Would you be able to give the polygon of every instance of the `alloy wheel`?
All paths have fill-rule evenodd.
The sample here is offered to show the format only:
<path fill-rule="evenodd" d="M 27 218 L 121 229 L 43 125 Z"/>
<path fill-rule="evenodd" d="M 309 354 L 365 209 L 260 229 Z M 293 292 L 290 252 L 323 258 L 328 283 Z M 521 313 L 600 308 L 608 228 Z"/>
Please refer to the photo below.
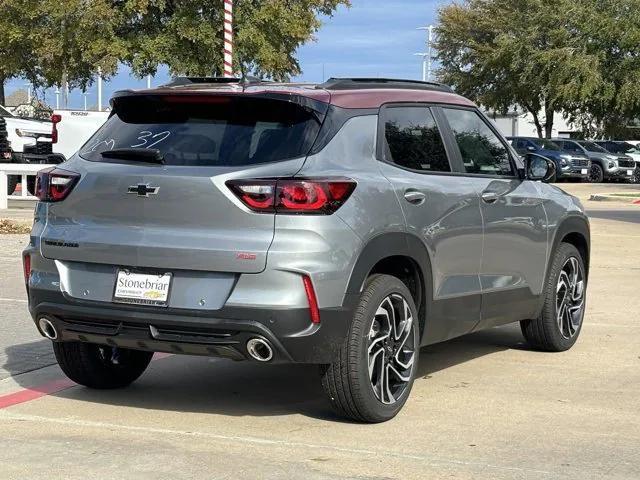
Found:
<path fill-rule="evenodd" d="M 596 164 L 592 164 L 592 165 L 589 170 L 588 175 L 588 181 L 591 183 L 599 183 L 603 181 L 603 174 L 602 170 L 600 166 Z"/>
<path fill-rule="evenodd" d="M 392 404 L 398 401 L 404 394 L 412 378 L 417 345 L 413 324 L 414 320 L 410 307 L 402 295 L 396 293 L 386 296 L 377 309 L 368 336 L 368 369 L 371 386 L 378 400 L 385 404 Z"/>
<path fill-rule="evenodd" d="M 556 319 L 560 332 L 564 338 L 569 339 L 573 337 L 579 331 L 583 316 L 582 312 L 584 304 L 585 287 L 584 280 L 584 276 L 581 265 L 576 257 L 570 257 L 565 262 L 560 272 L 558 279 L 556 291 Z"/>

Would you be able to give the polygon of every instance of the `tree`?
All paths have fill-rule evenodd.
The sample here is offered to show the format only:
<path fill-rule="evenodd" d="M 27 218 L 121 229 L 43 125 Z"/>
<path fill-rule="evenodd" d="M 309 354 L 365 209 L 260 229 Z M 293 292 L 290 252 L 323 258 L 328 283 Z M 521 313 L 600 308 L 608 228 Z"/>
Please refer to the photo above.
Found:
<path fill-rule="evenodd" d="M 130 43 L 126 60 L 136 74 L 142 76 L 155 73 L 159 64 L 167 64 L 173 75 L 209 76 L 223 73 L 223 0 L 136 0 L 135 5 L 138 14 L 130 15 L 124 35 Z M 321 25 L 319 15 L 331 15 L 340 4 L 349 6 L 349 0 L 234 0 L 234 68 L 242 74 L 250 74 L 282 80 L 300 72 L 300 66 L 295 57 L 296 48 L 309 40 Z"/>
<path fill-rule="evenodd" d="M 49 87 L 54 86 L 86 89 L 93 81 L 98 70 L 105 79 L 115 73 L 120 62 L 128 63 L 139 77 L 155 73 L 159 65 L 167 64 L 173 74 L 201 75 L 206 76 L 222 72 L 223 18 L 223 0 L 1 0 L 3 5 L 0 20 L 0 82 L 15 76 L 25 76 L 36 86 Z M 311 38 L 321 25 L 319 15 L 331 15 L 339 5 L 349 5 L 349 0 L 234 0 L 235 66 L 242 74 L 249 73 L 280 80 L 301 72 L 295 56 L 296 49 Z"/>
<path fill-rule="evenodd" d="M 85 90 L 93 81 L 98 70 L 105 79 L 114 74 L 117 70 L 120 59 L 126 55 L 126 42 L 119 35 L 119 30 L 124 22 L 124 10 L 117 2 L 109 0 L 44 0 L 32 0 L 34 9 L 37 13 L 35 20 L 35 27 L 30 35 L 38 65 L 40 81 L 47 87 L 54 85 Z M 66 105 L 66 89 L 63 89 L 63 98 Z"/>
<path fill-rule="evenodd" d="M 0 42 L 0 105 L 4 105 L 6 101 L 4 87 L 7 80 L 19 76 L 23 76 L 31 80 L 36 77 L 35 60 L 30 43 L 26 39 L 29 32 L 25 18 L 28 13 L 28 9 L 24 8 L 23 2 L 16 2 L 6 1 L 2 3 L 0 18 L 0 30 L 2 38 Z"/>
<path fill-rule="evenodd" d="M 123 24 L 125 8 L 118 1 L 104 0 L 3 0 L 0 18 L 0 29 L 3 38 L 0 44 L 0 80 L 16 76 L 23 76 L 36 86 L 47 87 L 54 86 L 85 89 L 92 83 L 99 67 L 104 77 L 108 77 L 116 72 L 119 60 L 125 56 L 126 43 L 119 34 Z M 63 99 L 67 92 L 63 87 Z"/>
<path fill-rule="evenodd" d="M 583 103 L 584 99 L 593 97 L 603 86 L 601 56 L 586 45 L 580 33 L 580 24 L 571 19 L 581 14 L 580 0 L 467 0 L 460 4 L 454 3 L 440 9 L 437 48 L 441 69 L 438 74 L 442 81 L 451 85 L 461 94 L 488 108 L 503 112 L 514 106 L 520 107 L 532 115 L 539 136 L 551 137 L 554 113 Z"/>
<path fill-rule="evenodd" d="M 568 19 L 579 40 L 591 57 L 596 58 L 601 80 L 590 94 L 569 104 L 569 118 L 581 126 L 585 135 L 598 136 L 603 135 L 612 138 L 625 138 L 633 133 L 626 127 L 636 124 L 640 118 L 640 21 L 638 15 L 640 8 L 640 0 L 581 0 L 579 9 Z"/>

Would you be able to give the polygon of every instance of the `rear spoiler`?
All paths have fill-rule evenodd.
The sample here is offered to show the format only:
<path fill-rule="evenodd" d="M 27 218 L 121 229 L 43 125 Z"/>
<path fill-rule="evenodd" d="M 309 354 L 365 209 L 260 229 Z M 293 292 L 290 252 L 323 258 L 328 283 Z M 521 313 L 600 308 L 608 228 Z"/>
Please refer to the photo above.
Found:
<path fill-rule="evenodd" d="M 288 91 L 267 90 L 258 92 L 251 92 L 244 90 L 221 89 L 219 90 L 198 90 L 192 89 L 186 90 L 159 89 L 155 90 L 120 90 L 115 92 L 110 100 L 110 104 L 112 108 L 111 116 L 117 111 L 119 103 L 133 97 L 138 98 L 171 97 L 182 98 L 186 101 L 198 102 L 201 98 L 204 104 L 207 97 L 238 97 L 262 99 L 276 100 L 295 104 L 314 113 L 321 124 L 329 108 L 329 103 L 304 95 Z"/>

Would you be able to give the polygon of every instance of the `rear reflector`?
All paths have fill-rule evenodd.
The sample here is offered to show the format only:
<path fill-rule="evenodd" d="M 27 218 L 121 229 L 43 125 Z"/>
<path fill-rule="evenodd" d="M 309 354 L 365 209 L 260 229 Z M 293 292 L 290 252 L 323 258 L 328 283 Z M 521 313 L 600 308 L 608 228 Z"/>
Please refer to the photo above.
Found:
<path fill-rule="evenodd" d="M 29 253 L 27 253 L 23 255 L 23 270 L 25 282 L 28 286 L 31 270 L 31 258 Z"/>
<path fill-rule="evenodd" d="M 307 214 L 332 214 L 347 200 L 355 188 L 356 182 L 347 178 L 304 178 L 300 179 L 286 178 L 284 179 L 269 179 L 231 180 L 225 183 L 239 199 L 251 210 L 262 213 Z"/>
<path fill-rule="evenodd" d="M 40 201 L 47 202 L 57 202 L 65 199 L 70 193 L 80 177 L 77 173 L 68 171 L 54 167 L 38 171 L 36 183 L 36 196 Z"/>
<path fill-rule="evenodd" d="M 305 290 L 309 306 L 310 312 L 311 322 L 315 324 L 320 324 L 320 314 L 318 306 L 316 294 L 310 277 L 306 275 L 302 277 Z"/>

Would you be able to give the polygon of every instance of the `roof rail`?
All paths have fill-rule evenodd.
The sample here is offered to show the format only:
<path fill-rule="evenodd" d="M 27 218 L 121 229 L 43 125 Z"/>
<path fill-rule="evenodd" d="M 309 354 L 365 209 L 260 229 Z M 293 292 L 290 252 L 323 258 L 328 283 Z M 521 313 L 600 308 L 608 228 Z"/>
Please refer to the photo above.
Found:
<path fill-rule="evenodd" d="M 247 76 L 243 78 L 239 77 L 191 77 L 185 76 L 181 77 L 179 76 L 173 78 L 171 81 L 163 86 L 168 87 L 188 85 L 199 84 L 233 84 L 235 83 L 243 85 L 255 84 L 268 82 L 267 80 L 263 80 L 259 78 L 251 76 Z"/>
<path fill-rule="evenodd" d="M 325 82 L 316 86 L 317 89 L 336 90 L 369 89 L 381 88 L 400 89 L 412 89 L 431 90 L 449 92 L 454 92 L 449 86 L 435 82 L 431 82 L 403 79 L 375 78 L 331 78 Z"/>

